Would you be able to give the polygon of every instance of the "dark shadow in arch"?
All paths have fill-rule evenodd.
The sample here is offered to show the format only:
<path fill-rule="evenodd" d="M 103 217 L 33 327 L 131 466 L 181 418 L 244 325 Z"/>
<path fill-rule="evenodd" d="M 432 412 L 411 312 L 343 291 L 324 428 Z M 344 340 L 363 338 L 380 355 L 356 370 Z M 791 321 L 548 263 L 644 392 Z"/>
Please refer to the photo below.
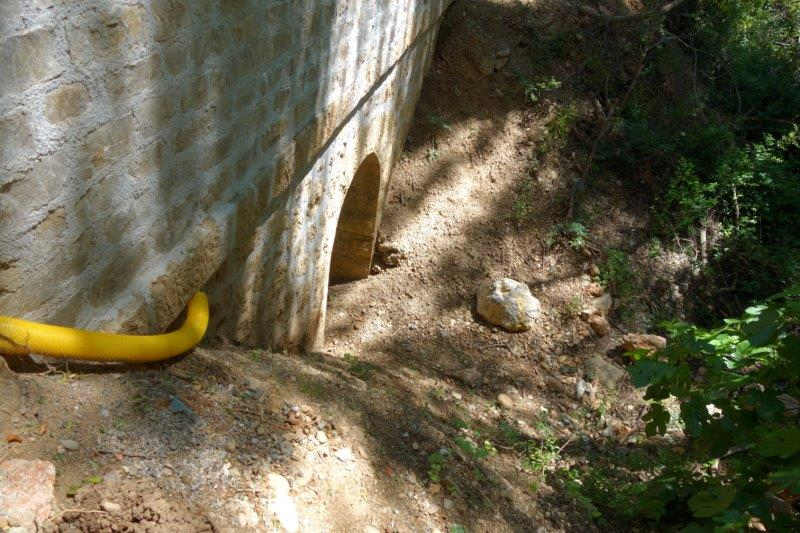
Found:
<path fill-rule="evenodd" d="M 371 268 L 377 225 L 381 177 L 379 160 L 375 154 L 370 154 L 360 165 L 350 185 L 339 216 L 331 259 L 330 276 L 330 283 L 344 283 L 368 277 Z"/>

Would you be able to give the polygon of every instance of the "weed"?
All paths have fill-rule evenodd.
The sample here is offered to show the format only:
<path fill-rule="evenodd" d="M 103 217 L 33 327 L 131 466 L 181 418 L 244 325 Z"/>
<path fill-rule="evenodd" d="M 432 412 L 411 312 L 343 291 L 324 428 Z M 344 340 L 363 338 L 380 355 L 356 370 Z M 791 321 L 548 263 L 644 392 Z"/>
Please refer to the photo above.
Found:
<path fill-rule="evenodd" d="M 586 245 L 589 234 L 588 229 L 580 222 L 575 221 L 567 223 L 559 224 L 552 228 L 546 239 L 546 243 L 548 247 L 552 247 L 559 241 L 564 240 L 569 247 L 576 251 L 582 250 Z"/>
<path fill-rule="evenodd" d="M 619 249 L 611 248 L 607 250 L 607 256 L 606 260 L 600 267 L 600 279 L 602 283 L 618 297 L 623 299 L 631 297 L 637 291 L 637 282 L 634 274 L 627 254 Z"/>
<path fill-rule="evenodd" d="M 539 476 L 543 475 L 545 471 L 552 467 L 559 458 L 559 446 L 549 427 L 548 426 L 546 431 L 542 431 L 542 438 L 540 442 L 530 441 L 524 444 L 524 456 L 522 460 L 522 464 L 523 468 Z"/>
<path fill-rule="evenodd" d="M 428 455 L 428 471 L 427 473 L 429 480 L 433 483 L 437 483 L 441 482 L 452 453 L 448 448 L 442 448 L 439 450 Z"/>
<path fill-rule="evenodd" d="M 568 318 L 577 318 L 580 314 L 583 308 L 583 303 L 581 295 L 575 295 L 565 304 L 564 315 Z"/>
<path fill-rule="evenodd" d="M 533 207 L 531 201 L 534 194 L 534 183 L 531 178 L 527 178 L 522 181 L 515 197 L 512 207 L 512 219 L 518 226 L 529 219 L 533 212 Z"/>
<path fill-rule="evenodd" d="M 562 84 L 561 82 L 552 77 L 536 81 L 523 77 L 520 81 L 522 85 L 526 99 L 533 104 L 537 104 L 541 99 L 543 93 L 555 90 L 560 88 Z"/>
<path fill-rule="evenodd" d="M 438 147 L 438 143 L 435 136 L 431 140 L 431 145 L 427 148 L 426 153 L 426 158 L 429 163 L 438 160 L 440 156 L 440 153 Z"/>

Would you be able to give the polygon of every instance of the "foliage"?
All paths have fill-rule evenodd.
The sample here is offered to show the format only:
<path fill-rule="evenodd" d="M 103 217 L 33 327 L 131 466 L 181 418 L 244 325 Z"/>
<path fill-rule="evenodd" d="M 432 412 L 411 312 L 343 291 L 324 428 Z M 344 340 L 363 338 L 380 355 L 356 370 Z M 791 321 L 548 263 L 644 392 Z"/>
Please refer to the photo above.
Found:
<path fill-rule="evenodd" d="M 800 235 L 793 226 L 800 204 L 800 4 L 792 0 L 696 0 L 650 24 L 632 24 L 622 32 L 621 42 L 640 42 L 646 61 L 640 77 L 632 80 L 624 49 L 600 50 L 587 61 L 589 88 L 599 94 L 631 92 L 598 151 L 594 169 L 642 181 L 655 196 L 653 227 L 661 237 L 690 238 L 698 248 L 708 246 L 703 285 L 718 289 L 699 296 L 710 303 L 707 324 L 718 314 L 738 314 L 749 302 L 785 288 L 800 278 Z M 709 241 L 700 243 L 701 228 Z"/>
<path fill-rule="evenodd" d="M 552 91 L 560 88 L 562 84 L 556 79 L 552 77 L 535 81 L 523 77 L 521 81 L 526 99 L 535 104 L 539 102 L 543 93 Z"/>
<path fill-rule="evenodd" d="M 575 221 L 556 225 L 550 232 L 546 240 L 548 247 L 552 247 L 556 242 L 563 239 L 569 247 L 578 252 L 585 247 L 589 234 L 588 230 L 582 222 Z"/>
<path fill-rule="evenodd" d="M 691 520 L 691 527 L 727 531 L 744 529 L 755 521 L 774 531 L 800 527 L 800 517 L 795 510 L 783 513 L 773 512 L 774 502 L 785 501 L 790 508 L 800 495 L 800 432 L 798 425 L 800 385 L 800 286 L 796 286 L 763 304 L 749 307 L 741 318 L 727 319 L 719 328 L 707 329 L 684 323 L 667 324 L 671 338 L 666 350 L 636 362 L 629 369 L 634 385 L 647 388 L 645 398 L 652 401 L 646 417 L 648 435 L 663 434 L 671 415 L 663 405 L 664 400 L 674 396 L 680 403 L 680 416 L 692 446 L 682 460 L 666 464 L 650 482 L 628 486 L 625 491 L 638 493 L 636 509 L 642 516 L 659 521 Z"/>
<path fill-rule="evenodd" d="M 624 251 L 614 248 L 607 249 L 607 257 L 604 263 L 600 267 L 600 278 L 604 285 L 605 285 L 616 294 L 624 296 L 629 294 L 633 290 L 634 276 L 628 255 Z"/>

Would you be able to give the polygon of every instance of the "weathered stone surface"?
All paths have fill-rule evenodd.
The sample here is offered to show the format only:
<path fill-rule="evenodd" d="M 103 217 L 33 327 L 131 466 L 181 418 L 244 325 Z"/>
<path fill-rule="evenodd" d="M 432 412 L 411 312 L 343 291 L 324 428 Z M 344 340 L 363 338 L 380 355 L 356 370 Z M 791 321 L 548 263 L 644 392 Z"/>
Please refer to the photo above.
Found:
<path fill-rule="evenodd" d="M 294 502 L 290 495 L 290 489 L 288 481 L 281 475 L 274 473 L 267 474 L 266 488 L 269 495 L 268 512 L 280 525 L 286 533 L 296 533 L 299 529 L 299 523 L 297 510 Z"/>
<path fill-rule="evenodd" d="M 622 346 L 625 351 L 645 350 L 650 352 L 663 349 L 667 346 L 667 340 L 663 337 L 651 334 L 635 334 L 626 334 L 623 338 Z"/>
<path fill-rule="evenodd" d="M 585 365 L 585 374 L 591 381 L 596 382 L 606 388 L 611 388 L 615 387 L 625 374 L 625 370 L 601 354 L 597 354 L 588 359 Z"/>
<path fill-rule="evenodd" d="M 8 117 L 0 118 L 0 140 L 0 161 L 9 163 L 30 155 L 34 150 L 35 146 L 32 132 L 30 128 L 27 115 L 23 113 L 19 113 Z"/>
<path fill-rule="evenodd" d="M 85 86 L 81 83 L 73 83 L 61 86 L 52 92 L 48 94 L 46 106 L 45 115 L 51 123 L 59 123 L 70 118 L 79 116 L 88 106 L 89 95 Z"/>
<path fill-rule="evenodd" d="M 86 139 L 85 149 L 93 166 L 97 168 L 102 168 L 115 161 L 129 150 L 131 139 L 133 120 L 130 115 L 107 123 L 88 135 Z"/>
<path fill-rule="evenodd" d="M 477 311 L 480 316 L 492 324 L 500 326 L 510 331 L 518 332 L 530 329 L 541 312 L 541 304 L 531 293 L 527 285 L 508 278 L 496 280 L 488 280 L 479 287 L 477 298 Z"/>
<path fill-rule="evenodd" d="M 3 69 L 3 73 L 0 77 L 0 98 L 12 93 L 20 93 L 28 89 L 35 84 L 56 77 L 64 70 L 59 58 L 54 31 L 49 28 L 39 28 L 26 33 L 10 37 L 4 41 L 0 33 L 0 63 Z"/>
<path fill-rule="evenodd" d="M 45 461 L 32 461 L 17 459 L 10 459 L 0 464 L 0 516 L 5 516 L 11 524 L 32 529 L 38 524 L 42 524 L 49 516 L 54 498 L 53 490 L 55 478 L 55 468 L 52 463 Z"/>

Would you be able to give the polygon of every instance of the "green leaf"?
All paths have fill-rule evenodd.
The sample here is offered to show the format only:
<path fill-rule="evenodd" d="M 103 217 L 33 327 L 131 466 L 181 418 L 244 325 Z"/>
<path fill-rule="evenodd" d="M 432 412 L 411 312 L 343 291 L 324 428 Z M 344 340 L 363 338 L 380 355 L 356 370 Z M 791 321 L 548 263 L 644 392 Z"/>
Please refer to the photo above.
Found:
<path fill-rule="evenodd" d="M 676 370 L 674 366 L 660 361 L 649 359 L 644 359 L 636 362 L 628 368 L 629 373 L 631 376 L 634 386 L 641 387 L 667 379 L 673 376 Z"/>
<path fill-rule="evenodd" d="M 794 427 L 789 427 L 768 431 L 762 435 L 758 442 L 757 452 L 765 457 L 777 457 L 786 458 L 791 456 L 800 451 L 800 428 Z"/>
<path fill-rule="evenodd" d="M 670 420 L 670 414 L 660 403 L 652 403 L 648 412 L 644 417 L 644 420 L 647 421 L 646 428 L 646 432 L 648 436 L 652 436 L 656 434 L 664 434 L 666 431 L 666 427 Z"/>
<path fill-rule="evenodd" d="M 769 475 L 769 481 L 781 488 L 786 489 L 796 494 L 800 493 L 800 467 L 790 469 L 777 471 Z"/>
<path fill-rule="evenodd" d="M 779 329 L 780 323 L 780 316 L 777 310 L 772 308 L 767 308 L 759 316 L 758 320 L 749 324 L 745 328 L 745 332 L 749 339 L 749 343 L 754 347 L 758 347 L 765 346 L 774 340 L 776 334 Z"/>
<path fill-rule="evenodd" d="M 708 413 L 707 404 L 702 398 L 695 396 L 688 401 L 681 403 L 681 417 L 685 424 L 688 435 L 695 437 L 699 436 L 702 429 L 707 423 L 710 417 Z"/>
<path fill-rule="evenodd" d="M 698 518 L 705 518 L 712 517 L 721 513 L 727 509 L 733 501 L 736 494 L 736 489 L 731 486 L 718 486 L 702 490 L 696 493 L 689 499 L 688 504 L 694 516 Z"/>

